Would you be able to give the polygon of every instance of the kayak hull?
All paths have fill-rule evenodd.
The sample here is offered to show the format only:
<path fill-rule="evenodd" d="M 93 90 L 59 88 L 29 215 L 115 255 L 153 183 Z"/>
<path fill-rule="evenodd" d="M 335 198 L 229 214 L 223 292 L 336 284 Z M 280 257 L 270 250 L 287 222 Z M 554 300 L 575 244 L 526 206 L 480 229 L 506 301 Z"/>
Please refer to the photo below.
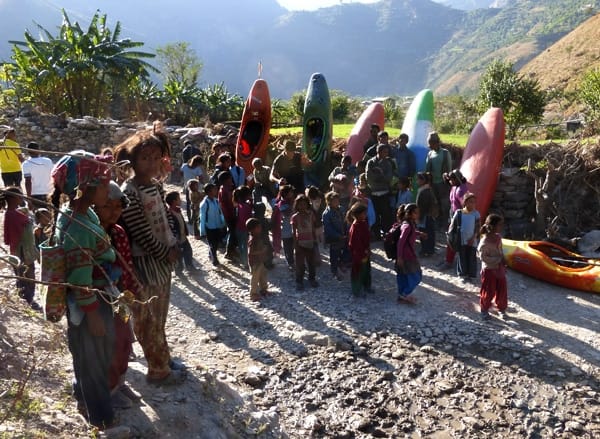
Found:
<path fill-rule="evenodd" d="M 490 108 L 479 120 L 470 135 L 464 151 L 460 167 L 460 171 L 467 180 L 468 190 L 476 195 L 477 199 L 476 207 L 481 215 L 482 221 L 485 219 L 495 193 L 503 159 L 505 135 L 505 126 L 502 109 L 498 108 Z"/>
<path fill-rule="evenodd" d="M 355 164 L 363 158 L 365 152 L 363 147 L 369 138 L 371 126 L 373 124 L 377 124 L 381 130 L 384 130 L 385 118 L 385 113 L 384 106 L 380 103 L 371 103 L 363 112 L 355 124 L 348 138 L 346 150 L 346 155 L 350 155 L 352 158 L 352 163 Z"/>
<path fill-rule="evenodd" d="M 566 288 L 595 293 L 600 293 L 600 260 L 592 259 L 581 256 L 555 244 L 543 241 L 518 241 L 503 239 L 502 243 L 504 256 L 509 267 L 532 277 Z"/>
<path fill-rule="evenodd" d="M 322 188 L 326 186 L 331 164 L 332 122 L 332 110 L 329 90 L 325 77 L 320 73 L 314 73 L 311 77 L 309 82 L 305 100 L 303 119 L 303 136 L 302 151 L 312 162 L 311 166 L 305 169 L 305 186 L 313 185 Z"/>
<path fill-rule="evenodd" d="M 236 163 L 244 169 L 247 176 L 252 173 L 251 161 L 258 157 L 264 161 L 266 155 L 269 139 L 271 123 L 271 105 L 269 89 L 265 80 L 261 79 L 257 79 L 253 84 L 251 88 L 243 110 L 241 123 L 236 146 Z"/>
<path fill-rule="evenodd" d="M 402 125 L 402 132 L 409 136 L 407 147 L 414 152 L 416 163 L 416 172 L 424 171 L 426 158 L 429 149 L 427 139 L 430 132 L 433 131 L 434 111 L 434 105 L 433 92 L 429 89 L 424 89 L 417 94 L 410 105 Z"/>

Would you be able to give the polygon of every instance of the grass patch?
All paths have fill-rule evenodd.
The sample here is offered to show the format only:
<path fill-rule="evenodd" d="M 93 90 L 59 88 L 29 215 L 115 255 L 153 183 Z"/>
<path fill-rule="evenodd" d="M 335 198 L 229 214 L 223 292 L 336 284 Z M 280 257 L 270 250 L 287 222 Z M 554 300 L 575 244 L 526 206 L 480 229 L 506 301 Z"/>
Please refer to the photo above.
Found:
<path fill-rule="evenodd" d="M 354 124 L 333 124 L 333 137 L 338 138 L 349 138 L 350 133 L 354 126 Z M 273 128 L 269 131 L 273 135 L 293 134 L 302 133 L 302 126 L 297 126 L 295 127 Z M 400 133 L 400 129 L 391 127 L 385 129 L 390 134 L 390 138 L 394 138 L 398 137 Z"/>

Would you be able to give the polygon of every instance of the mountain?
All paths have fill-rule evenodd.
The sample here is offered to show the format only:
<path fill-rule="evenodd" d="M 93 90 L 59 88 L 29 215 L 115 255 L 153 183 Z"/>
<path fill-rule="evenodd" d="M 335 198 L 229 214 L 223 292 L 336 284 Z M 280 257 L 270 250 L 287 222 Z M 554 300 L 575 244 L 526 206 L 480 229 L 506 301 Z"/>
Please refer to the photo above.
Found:
<path fill-rule="evenodd" d="M 466 92 L 475 88 L 480 74 L 492 59 L 508 57 L 520 66 L 588 18 L 597 0 L 445 0 L 447 6 L 428 0 L 383 0 L 373 4 L 348 3 L 318 10 L 289 12 L 273 0 L 227 0 L 192 2 L 185 0 L 172 0 L 157 6 L 141 0 L 104 0 L 100 12 L 107 15 L 111 29 L 118 20 L 122 26 L 121 36 L 146 43 L 142 50 L 152 52 L 159 46 L 180 41 L 188 42 L 204 63 L 200 85 L 224 82 L 230 91 L 245 96 L 257 73 L 257 63 L 262 60 L 264 77 L 268 82 L 273 97 L 287 99 L 295 92 L 306 88 L 310 75 L 318 70 L 324 74 L 331 89 L 339 89 L 356 96 L 409 95 L 429 86 L 440 93 Z M 54 33 L 61 20 L 60 7 L 64 8 L 72 19 L 86 26 L 96 9 L 90 3 L 73 0 L 60 0 L 60 5 L 52 0 L 0 0 L 0 13 L 4 17 L 0 30 L 0 59 L 9 60 L 11 50 L 8 40 L 22 40 L 25 27 L 37 34 L 34 21 Z M 459 8 L 477 8 L 465 11 Z M 502 8 L 491 7 L 505 4 Z"/>
<path fill-rule="evenodd" d="M 534 58 L 521 69 L 520 73 L 535 77 L 539 82 L 542 89 L 554 89 L 572 91 L 576 89 L 584 74 L 591 69 L 600 67 L 600 14 L 589 19 Z"/>

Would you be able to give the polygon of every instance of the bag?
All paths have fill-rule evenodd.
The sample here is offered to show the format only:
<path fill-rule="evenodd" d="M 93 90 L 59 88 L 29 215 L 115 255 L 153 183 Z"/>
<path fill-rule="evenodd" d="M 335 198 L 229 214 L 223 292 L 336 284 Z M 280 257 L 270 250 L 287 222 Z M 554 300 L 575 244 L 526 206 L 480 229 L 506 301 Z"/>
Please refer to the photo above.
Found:
<path fill-rule="evenodd" d="M 397 244 L 400 236 L 402 223 L 398 222 L 393 224 L 389 231 L 385 234 L 384 239 L 384 250 L 387 258 L 391 260 L 396 260 L 397 254 Z"/>
<path fill-rule="evenodd" d="M 455 215 L 451 223 L 450 228 L 446 234 L 447 245 L 455 252 L 458 252 L 461 246 L 462 239 L 461 234 L 461 221 L 462 215 L 461 210 L 458 210 Z"/>
<path fill-rule="evenodd" d="M 66 300 L 67 288 L 65 282 L 66 269 L 64 248 L 62 244 L 57 244 L 52 240 L 47 240 L 40 244 L 41 281 L 54 283 L 53 285 L 40 285 L 40 294 L 44 310 L 44 319 L 54 322 L 58 322 L 65 315 L 67 304 Z M 59 283 L 64 285 L 57 285 Z"/>

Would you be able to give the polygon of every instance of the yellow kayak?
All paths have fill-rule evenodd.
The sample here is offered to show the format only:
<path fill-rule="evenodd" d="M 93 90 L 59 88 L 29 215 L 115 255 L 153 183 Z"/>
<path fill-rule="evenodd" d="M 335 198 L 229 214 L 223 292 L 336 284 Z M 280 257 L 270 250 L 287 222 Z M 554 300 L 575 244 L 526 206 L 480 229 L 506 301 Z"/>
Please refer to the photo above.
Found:
<path fill-rule="evenodd" d="M 518 241 L 503 239 L 502 243 L 504 256 L 509 267 L 515 270 L 544 281 L 568 288 L 589 292 L 600 293 L 600 260 L 581 256 L 551 242 L 539 241 Z"/>

